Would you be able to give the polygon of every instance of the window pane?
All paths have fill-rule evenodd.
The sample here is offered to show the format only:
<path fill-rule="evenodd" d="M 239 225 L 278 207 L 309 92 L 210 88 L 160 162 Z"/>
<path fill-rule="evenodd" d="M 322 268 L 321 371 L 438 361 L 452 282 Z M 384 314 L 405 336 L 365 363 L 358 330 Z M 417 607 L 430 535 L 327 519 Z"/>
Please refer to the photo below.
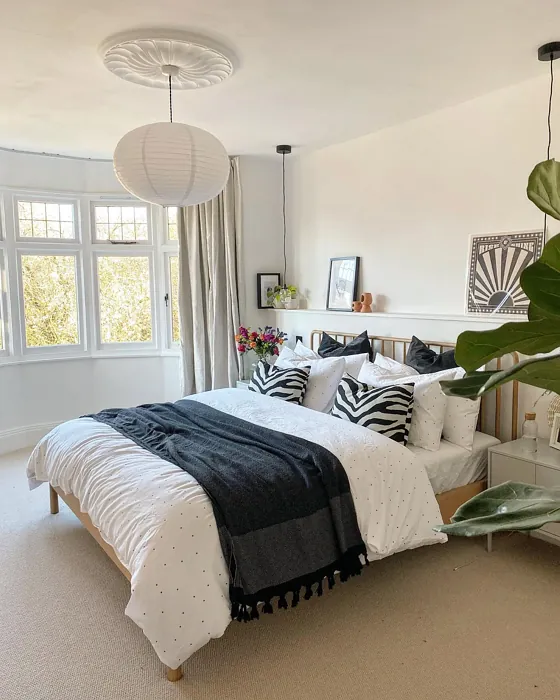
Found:
<path fill-rule="evenodd" d="M 147 206 L 120 206 L 116 205 L 102 206 L 95 205 L 96 240 L 135 241 L 148 240 L 147 211 Z"/>
<path fill-rule="evenodd" d="M 177 220 L 178 216 L 178 207 L 167 207 L 167 231 L 169 240 L 178 240 Z"/>
<path fill-rule="evenodd" d="M 38 203 L 34 202 L 31 204 L 32 212 L 32 219 L 41 219 L 46 220 L 46 210 L 45 203 L 40 202 Z"/>
<path fill-rule="evenodd" d="M 79 344 L 77 305 L 76 260 L 75 256 L 51 255 L 22 255 L 21 260 L 24 306 L 26 345 L 30 347 Z"/>
<path fill-rule="evenodd" d="M 60 204 L 56 202 L 40 202 L 18 201 L 19 235 L 23 237 L 28 237 L 58 239 L 63 238 L 75 240 L 73 204 Z"/>
<path fill-rule="evenodd" d="M 148 257 L 134 256 L 98 256 L 97 260 L 101 337 L 101 343 L 138 342 L 150 342 L 152 338 L 152 327 L 150 289 L 150 266 Z"/>
<path fill-rule="evenodd" d="M 179 260 L 178 256 L 169 256 L 169 269 L 171 292 L 171 310 L 172 332 L 172 338 L 173 342 L 180 342 L 179 316 L 179 304 L 178 300 L 179 286 Z"/>

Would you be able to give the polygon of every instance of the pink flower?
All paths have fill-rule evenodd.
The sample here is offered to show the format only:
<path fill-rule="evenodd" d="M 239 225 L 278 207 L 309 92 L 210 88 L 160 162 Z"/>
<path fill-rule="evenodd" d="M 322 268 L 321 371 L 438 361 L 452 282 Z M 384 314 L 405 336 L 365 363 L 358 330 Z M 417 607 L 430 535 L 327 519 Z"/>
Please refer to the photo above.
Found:
<path fill-rule="evenodd" d="M 238 352 L 243 353 L 245 352 L 245 346 L 241 344 L 240 344 L 237 346 Z"/>
<path fill-rule="evenodd" d="M 274 347 L 273 352 L 274 355 L 278 355 L 279 353 L 278 347 Z"/>

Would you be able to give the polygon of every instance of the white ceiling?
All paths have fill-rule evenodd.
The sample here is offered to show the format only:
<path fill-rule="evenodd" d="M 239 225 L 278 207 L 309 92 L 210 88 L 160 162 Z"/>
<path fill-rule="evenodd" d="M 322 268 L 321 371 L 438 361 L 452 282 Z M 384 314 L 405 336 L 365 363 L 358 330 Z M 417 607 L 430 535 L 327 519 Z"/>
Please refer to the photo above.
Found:
<path fill-rule="evenodd" d="M 0 41 L 0 147 L 95 157 L 111 157 L 115 144 L 125 132 L 144 123 L 168 119 L 166 93 L 122 81 L 104 69 L 96 49 L 107 36 L 130 29 L 151 27 L 184 29 L 208 36 L 233 50 L 239 62 L 235 74 L 224 84 L 201 90 L 176 93 L 174 118 L 207 129 L 221 139 L 230 154 L 271 153 L 277 143 L 290 143 L 297 147 L 313 147 L 344 141 L 542 74 L 548 69 L 536 60 L 536 47 L 547 41 L 560 39 L 560 4 L 559 0 L 297 0 L 43 0 L 14 0 L 2 3 Z"/>

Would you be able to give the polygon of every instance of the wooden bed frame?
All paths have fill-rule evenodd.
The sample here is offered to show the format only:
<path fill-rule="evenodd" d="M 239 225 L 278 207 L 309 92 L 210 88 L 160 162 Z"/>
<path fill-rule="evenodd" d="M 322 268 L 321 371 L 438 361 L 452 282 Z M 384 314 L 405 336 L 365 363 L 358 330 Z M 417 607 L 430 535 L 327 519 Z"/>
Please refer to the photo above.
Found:
<path fill-rule="evenodd" d="M 129 582 L 132 576 L 118 558 L 114 550 L 102 537 L 99 531 L 93 524 L 87 513 L 82 512 L 78 499 L 71 494 L 66 494 L 59 488 L 49 484 L 50 494 L 50 512 L 56 515 L 59 511 L 59 496 L 64 501 Z M 486 481 L 479 481 L 436 495 L 443 521 L 447 524 L 459 506 L 486 488 Z M 410 340 L 400 338 L 368 336 L 374 351 L 378 350 L 385 355 L 397 360 L 397 354 L 404 361 Z M 516 440 L 518 427 L 518 382 L 514 382 L 512 394 L 511 438 Z M 495 436 L 500 438 L 501 428 L 502 391 L 499 387 L 496 391 L 495 414 L 493 423 Z M 183 676 L 181 667 L 173 669 L 166 666 L 167 677 L 170 682 L 179 681 Z M 428 341 L 426 345 L 443 351 L 455 347 L 453 343 Z M 355 338 L 358 334 L 343 333 L 324 331 L 336 339 L 342 338 L 345 344 L 347 340 Z M 311 333 L 311 348 L 319 344 L 323 331 L 316 330 Z M 481 405 L 481 416 L 478 423 L 483 424 L 486 406 L 484 398 Z M 501 369 L 502 363 L 501 359 L 496 362 L 496 369 Z M 519 360 L 514 353 L 514 362 Z M 401 353 L 396 352 L 400 347 Z"/>

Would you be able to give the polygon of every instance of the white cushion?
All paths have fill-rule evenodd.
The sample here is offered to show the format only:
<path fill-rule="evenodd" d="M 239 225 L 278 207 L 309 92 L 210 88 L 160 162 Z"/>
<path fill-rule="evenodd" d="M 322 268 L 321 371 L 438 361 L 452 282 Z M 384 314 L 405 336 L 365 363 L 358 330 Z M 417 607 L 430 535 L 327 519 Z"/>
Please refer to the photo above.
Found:
<path fill-rule="evenodd" d="M 447 441 L 471 451 L 472 451 L 474 438 L 480 407 L 480 398 L 473 400 L 448 396 L 446 413 L 444 421 L 442 437 Z M 459 379 L 463 377 L 466 372 L 461 368 L 455 370 L 455 375 L 454 379 Z"/>
<path fill-rule="evenodd" d="M 380 371 L 379 366 L 375 372 L 371 372 L 371 366 L 365 365 L 359 375 L 358 380 L 377 387 L 410 383 L 414 384 L 414 404 L 408 442 L 429 451 L 437 451 L 441 440 L 447 404 L 447 397 L 442 393 L 439 381 L 455 378 L 456 369 L 447 370 L 437 373 L 399 377 L 386 370 L 384 375 Z"/>
<path fill-rule="evenodd" d="M 369 356 L 367 352 L 362 354 L 343 356 L 337 359 L 344 359 L 346 363 L 346 372 L 356 379 L 364 362 L 368 361 Z M 322 358 L 313 350 L 305 346 L 302 342 L 298 340 L 293 351 L 294 355 L 304 361 L 323 359 L 335 359 L 333 358 Z M 283 348 L 280 357 L 282 356 Z"/>
<path fill-rule="evenodd" d="M 413 368 L 381 354 L 382 353 L 377 353 L 374 360 L 374 364 L 388 371 L 404 376 L 416 376 L 420 373 Z"/>
<path fill-rule="evenodd" d="M 300 367 L 304 365 L 311 368 L 306 390 L 303 401 L 304 406 L 320 412 L 329 413 L 332 408 L 338 386 L 345 370 L 344 358 L 329 358 L 307 359 L 302 358 L 289 348 L 283 347 L 278 357 L 275 367 L 280 368 Z"/>

